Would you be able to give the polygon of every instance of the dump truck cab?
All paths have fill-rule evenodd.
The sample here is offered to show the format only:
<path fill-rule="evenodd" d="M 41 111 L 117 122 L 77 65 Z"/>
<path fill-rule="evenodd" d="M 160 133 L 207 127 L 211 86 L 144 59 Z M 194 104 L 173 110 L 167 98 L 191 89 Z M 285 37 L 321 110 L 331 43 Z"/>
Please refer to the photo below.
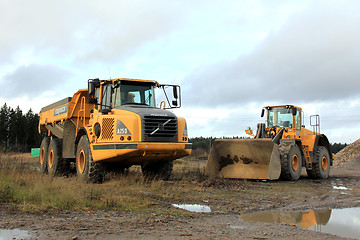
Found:
<path fill-rule="evenodd" d="M 167 108 L 176 108 L 181 106 L 180 91 L 180 87 L 176 85 L 161 85 L 155 81 L 127 79 L 113 79 L 105 81 L 94 80 L 89 80 L 89 101 L 95 104 L 94 108 L 89 120 L 89 136 L 91 140 L 93 152 L 94 161 L 105 160 L 109 162 L 121 160 L 122 164 L 126 165 L 139 164 L 145 165 L 155 161 L 167 160 L 171 160 L 188 155 L 191 151 L 191 144 L 188 144 L 187 126 L 184 118 L 179 118 L 173 113 L 167 110 Z M 160 103 L 162 108 L 156 107 L 155 92 L 155 88 L 160 88 L 164 90 L 165 98 L 169 101 Z M 165 88 L 170 88 L 173 96 L 169 96 L 169 91 L 166 92 Z M 107 149 L 113 149 L 113 151 L 102 151 Z"/>
<path fill-rule="evenodd" d="M 62 167 L 57 170 L 52 169 L 53 155 L 49 147 L 53 141 L 57 145 L 61 145 L 61 151 L 56 158 L 56 162 L 60 162 L 67 166 L 71 161 L 76 163 L 77 175 L 89 182 L 101 182 L 106 171 L 118 170 L 120 171 L 133 165 L 141 165 L 144 175 L 155 175 L 165 179 L 169 178 L 172 170 L 173 160 L 189 155 L 192 147 L 188 140 L 186 119 L 177 116 L 169 109 L 181 107 L 180 86 L 176 85 L 160 84 L 156 81 L 148 80 L 121 78 L 104 80 L 88 79 L 88 89 L 81 89 L 71 98 L 67 98 L 43 108 L 40 113 L 39 132 L 46 134 L 41 148 L 43 153 L 40 158 L 40 165 L 44 172 L 50 172 L 54 175 L 61 175 L 67 167 Z M 159 89 L 163 96 L 163 100 L 160 104 L 156 104 L 155 89 Z"/>

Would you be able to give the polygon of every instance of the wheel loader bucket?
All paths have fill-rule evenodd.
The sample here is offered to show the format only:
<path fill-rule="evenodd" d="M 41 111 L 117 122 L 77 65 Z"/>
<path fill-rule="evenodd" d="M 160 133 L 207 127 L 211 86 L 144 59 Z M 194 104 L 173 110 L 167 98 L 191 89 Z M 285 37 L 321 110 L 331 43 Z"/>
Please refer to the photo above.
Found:
<path fill-rule="evenodd" d="M 278 145 L 274 143 L 271 139 L 216 139 L 211 149 L 208 159 L 205 172 L 210 177 L 232 178 L 251 179 L 268 179 L 272 180 L 280 178 L 281 167 L 279 149 Z"/>

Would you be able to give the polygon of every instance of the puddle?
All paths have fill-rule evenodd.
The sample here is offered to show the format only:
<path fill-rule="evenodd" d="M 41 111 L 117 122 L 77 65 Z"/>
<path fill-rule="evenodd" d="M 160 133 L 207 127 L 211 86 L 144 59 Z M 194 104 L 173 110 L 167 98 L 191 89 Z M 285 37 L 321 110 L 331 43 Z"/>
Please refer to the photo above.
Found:
<path fill-rule="evenodd" d="M 207 213 L 211 212 L 211 208 L 209 206 L 196 204 L 173 204 L 171 205 L 177 208 L 180 208 L 191 212 L 206 213 Z"/>
<path fill-rule="evenodd" d="M 349 188 L 342 186 L 333 186 L 333 189 L 340 190 L 349 190 Z"/>
<path fill-rule="evenodd" d="M 245 229 L 245 226 L 234 225 L 230 225 L 229 228 L 232 229 L 237 229 L 241 230 Z"/>
<path fill-rule="evenodd" d="M 30 234 L 26 231 L 18 229 L 11 229 L 13 230 L 5 229 L 0 229 L 0 240 L 17 239 L 23 239 L 31 236 L 30 235 Z"/>
<path fill-rule="evenodd" d="M 344 237 L 360 239 L 360 207 L 356 208 L 334 209 L 328 209 L 312 210 L 304 212 L 263 212 L 250 214 L 246 214 L 241 216 L 243 220 L 251 222 L 264 222 L 279 223 L 296 226 L 307 229 L 319 232 L 327 233 Z"/>

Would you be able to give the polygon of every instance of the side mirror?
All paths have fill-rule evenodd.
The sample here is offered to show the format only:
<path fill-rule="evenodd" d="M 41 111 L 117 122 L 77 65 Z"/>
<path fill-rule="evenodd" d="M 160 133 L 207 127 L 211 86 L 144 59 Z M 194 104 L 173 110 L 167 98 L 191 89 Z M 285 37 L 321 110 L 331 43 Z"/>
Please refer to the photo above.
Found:
<path fill-rule="evenodd" d="M 175 99 L 178 99 L 178 94 L 177 87 L 175 86 L 173 86 L 173 95 Z M 177 107 L 177 104 L 176 105 Z"/>
<path fill-rule="evenodd" d="M 296 116 L 297 110 L 296 108 L 292 108 L 292 115 L 295 116 Z"/>
<path fill-rule="evenodd" d="M 265 109 L 263 108 L 261 113 L 261 117 L 264 117 L 265 111 Z"/>
<path fill-rule="evenodd" d="M 161 85 L 160 86 L 164 93 L 164 97 L 166 102 L 167 102 L 168 107 L 165 107 L 166 109 L 171 108 L 180 108 L 181 106 L 181 88 L 179 85 L 175 85 L 163 84 Z M 160 109 L 162 105 L 161 103 L 160 107 Z"/>
<path fill-rule="evenodd" d="M 89 79 L 88 82 L 88 87 L 89 103 L 92 104 L 97 104 L 96 93 L 96 87 L 97 89 L 100 85 L 100 81 L 97 77 L 97 79 Z"/>

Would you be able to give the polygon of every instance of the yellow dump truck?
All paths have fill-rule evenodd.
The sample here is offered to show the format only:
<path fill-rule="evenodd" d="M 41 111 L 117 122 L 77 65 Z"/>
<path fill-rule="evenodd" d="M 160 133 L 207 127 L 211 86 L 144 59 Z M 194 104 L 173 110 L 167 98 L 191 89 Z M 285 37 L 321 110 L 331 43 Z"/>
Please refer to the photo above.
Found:
<path fill-rule="evenodd" d="M 68 174 L 71 168 L 71 162 L 75 163 L 77 175 L 82 179 L 88 182 L 99 183 L 103 181 L 106 171 L 121 171 L 133 165 L 140 165 L 144 175 L 150 175 L 160 177 L 165 180 L 169 178 L 171 174 L 174 160 L 191 154 L 192 145 L 188 141 L 188 137 L 186 120 L 165 109 L 181 107 L 180 85 L 159 84 L 157 81 L 121 78 L 104 80 L 94 79 L 88 79 L 88 89 L 80 89 L 74 95 L 42 108 L 40 114 L 39 131 L 44 137 L 41 143 L 39 160 L 41 172 L 55 176 Z M 157 107 L 155 100 L 155 89 L 159 89 L 165 100 Z"/>
<path fill-rule="evenodd" d="M 312 115 L 310 123 L 313 127 L 313 131 L 306 129 L 304 125 L 304 115 L 301 108 L 293 105 L 282 105 L 278 106 L 270 106 L 264 107 L 261 116 L 263 117 L 266 110 L 267 113 L 266 123 L 258 123 L 256 135 L 253 135 L 251 129 L 246 130 L 247 133 L 255 138 L 249 139 L 219 139 L 215 140 L 208 158 L 206 169 L 207 175 L 214 177 L 251 179 L 271 179 L 298 180 L 301 174 L 302 167 L 305 167 L 309 177 L 319 179 L 328 178 L 333 159 L 330 148 L 330 144 L 327 138 L 324 134 L 320 134 L 320 121 L 318 115 Z"/>

